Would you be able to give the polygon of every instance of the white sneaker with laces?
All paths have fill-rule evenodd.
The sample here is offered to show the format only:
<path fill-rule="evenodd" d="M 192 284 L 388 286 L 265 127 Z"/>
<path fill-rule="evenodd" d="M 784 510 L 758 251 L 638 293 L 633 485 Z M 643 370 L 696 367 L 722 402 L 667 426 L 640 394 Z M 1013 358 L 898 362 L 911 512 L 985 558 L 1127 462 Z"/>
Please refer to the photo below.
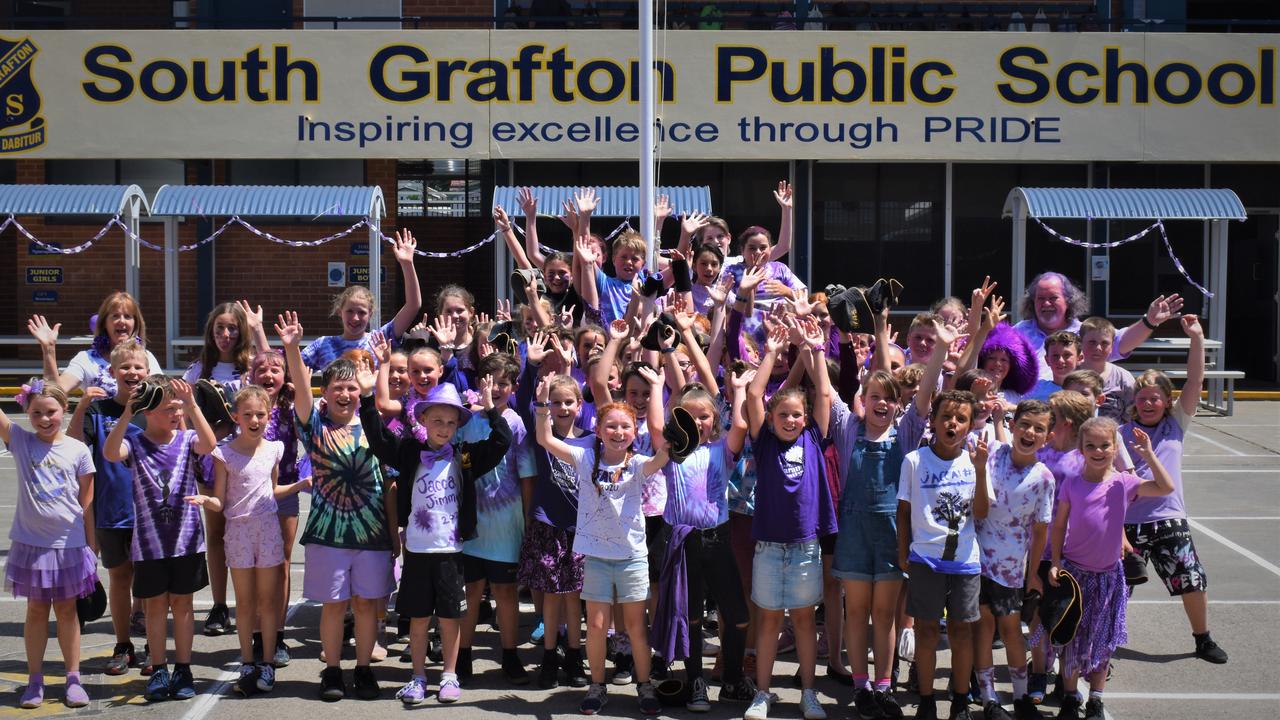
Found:
<path fill-rule="evenodd" d="M 743 716 L 744 720 L 768 720 L 768 711 L 771 700 L 770 693 L 758 689 L 750 705 Z"/>

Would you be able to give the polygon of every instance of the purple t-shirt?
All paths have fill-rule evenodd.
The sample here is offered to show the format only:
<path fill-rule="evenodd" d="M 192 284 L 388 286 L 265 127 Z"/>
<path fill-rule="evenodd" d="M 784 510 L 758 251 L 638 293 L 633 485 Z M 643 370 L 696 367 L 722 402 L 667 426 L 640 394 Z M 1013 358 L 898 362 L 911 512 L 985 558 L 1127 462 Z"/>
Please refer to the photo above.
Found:
<path fill-rule="evenodd" d="M 1143 481 L 1139 476 L 1129 473 L 1113 473 L 1104 480 L 1096 483 L 1086 480 L 1083 475 L 1071 475 L 1064 484 L 1061 498 L 1070 504 L 1063 557 L 1079 567 L 1092 572 L 1110 571 L 1120 560 L 1123 540 L 1125 511 L 1136 496 L 1137 490 Z"/>
<path fill-rule="evenodd" d="M 131 560 L 136 561 L 175 558 L 205 551 L 204 533 L 199 508 L 184 501 L 185 496 L 197 494 L 196 470 L 200 457 L 193 451 L 197 435 L 195 430 L 177 431 L 170 443 L 158 445 L 141 433 L 127 435 L 125 439 L 130 453 L 124 462 L 134 471 L 133 493 L 135 508 L 135 526 L 132 540 Z"/>
<path fill-rule="evenodd" d="M 86 545 L 83 511 L 79 499 L 80 477 L 96 472 L 88 446 L 80 441 L 64 436 L 52 443 L 42 442 L 35 434 L 12 424 L 8 447 L 13 456 L 18 476 L 17 500 L 14 519 L 9 535 L 11 541 L 44 548 L 78 548 Z"/>
<path fill-rule="evenodd" d="M 714 528 L 728 521 L 728 483 L 730 472 L 733 467 L 733 459 L 728 450 L 726 438 L 722 438 L 700 446 L 681 463 L 670 461 L 664 471 L 667 484 L 667 498 L 663 516 L 668 525 L 687 525 L 700 529 Z"/>
<path fill-rule="evenodd" d="M 795 441 L 788 443 L 778 439 L 766 421 L 753 443 L 757 474 L 755 511 L 752 528 L 754 540 L 784 544 L 804 542 L 837 532 L 837 523 L 834 505 L 825 475 L 825 464 L 817 425 L 809 424 Z"/>
<path fill-rule="evenodd" d="M 1140 426 L 1150 437 L 1155 455 L 1170 475 L 1174 486 L 1173 492 L 1163 496 L 1137 498 L 1129 507 L 1125 516 L 1125 524 L 1135 524 L 1170 519 L 1182 519 L 1187 517 L 1185 506 L 1181 469 L 1185 432 L 1192 418 L 1182 413 L 1179 405 L 1174 405 L 1173 410 L 1154 427 Z M 1134 465 L 1134 473 L 1144 479 L 1152 479 L 1151 470 L 1140 454 L 1134 452 L 1131 457 Z M 1134 444 L 1134 427 L 1139 427 L 1134 420 L 1121 426 L 1120 433 L 1125 444 Z"/>

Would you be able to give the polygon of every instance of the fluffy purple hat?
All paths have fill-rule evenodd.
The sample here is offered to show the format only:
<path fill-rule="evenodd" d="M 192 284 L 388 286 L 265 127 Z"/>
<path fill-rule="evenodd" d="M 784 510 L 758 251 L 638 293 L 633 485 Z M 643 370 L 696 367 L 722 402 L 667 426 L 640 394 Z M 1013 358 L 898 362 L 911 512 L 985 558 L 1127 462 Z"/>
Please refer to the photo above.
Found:
<path fill-rule="evenodd" d="M 998 350 L 1006 351 L 1010 361 L 1010 368 L 1002 386 L 1021 394 L 1027 393 L 1035 386 L 1039 376 L 1039 363 L 1035 353 L 1030 344 L 1023 335 L 1006 323 L 1001 322 L 990 332 L 979 354 L 979 368 L 991 353 Z"/>

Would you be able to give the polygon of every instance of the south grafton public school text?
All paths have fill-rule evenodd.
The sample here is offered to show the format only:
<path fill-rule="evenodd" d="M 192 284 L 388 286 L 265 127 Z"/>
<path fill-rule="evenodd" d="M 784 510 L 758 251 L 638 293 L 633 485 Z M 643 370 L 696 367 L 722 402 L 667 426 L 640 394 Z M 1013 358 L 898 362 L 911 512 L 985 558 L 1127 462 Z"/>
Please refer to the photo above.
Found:
<path fill-rule="evenodd" d="M 1001 100 L 1014 105 L 1035 104 L 1054 96 L 1067 105 L 1087 105 L 1102 99 L 1104 103 L 1185 105 L 1203 99 L 1227 106 L 1275 106 L 1277 91 L 1277 48 L 1264 47 L 1252 58 L 1220 62 L 1208 68 L 1177 60 L 1151 66 L 1124 56 L 1120 48 L 1105 48 L 1095 60 L 1073 59 L 1059 63 L 1035 46 L 1017 45 L 999 53 L 992 68 L 965 68 L 991 78 Z M 367 81 L 376 95 L 393 103 L 468 101 L 478 103 L 531 103 L 545 98 L 558 103 L 639 101 L 639 62 L 596 58 L 581 63 L 565 49 L 534 43 L 521 46 L 511 58 L 435 58 L 422 46 L 400 43 L 377 50 L 368 63 Z M 732 104 L 737 90 L 763 81 L 776 104 L 944 104 L 956 96 L 958 71 L 951 63 L 936 59 L 913 61 L 904 45 L 872 46 L 862 58 L 840 57 L 833 46 L 818 47 L 815 56 L 802 60 L 770 59 L 765 50 L 749 45 L 718 45 L 714 50 L 714 101 Z M 287 44 L 249 50 L 237 57 L 210 60 L 138 59 L 127 47 L 100 43 L 85 52 L 83 90 L 94 102 L 121 103 L 139 96 L 160 104 L 191 98 L 203 103 L 320 103 L 321 71 L 314 60 L 291 57 Z M 675 67 L 668 61 L 656 61 L 657 90 L 663 103 L 675 103 L 679 84 Z"/>

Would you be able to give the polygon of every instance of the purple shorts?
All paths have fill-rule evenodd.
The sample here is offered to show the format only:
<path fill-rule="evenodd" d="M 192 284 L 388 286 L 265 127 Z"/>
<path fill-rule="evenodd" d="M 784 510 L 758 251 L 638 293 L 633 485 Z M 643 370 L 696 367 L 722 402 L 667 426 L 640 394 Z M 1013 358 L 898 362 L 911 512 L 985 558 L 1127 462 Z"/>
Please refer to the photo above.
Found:
<path fill-rule="evenodd" d="M 305 547 L 304 598 L 321 603 L 342 602 L 352 598 L 375 599 L 387 597 L 394 587 L 392 557 L 388 550 L 363 550 L 336 548 L 308 543 Z"/>

